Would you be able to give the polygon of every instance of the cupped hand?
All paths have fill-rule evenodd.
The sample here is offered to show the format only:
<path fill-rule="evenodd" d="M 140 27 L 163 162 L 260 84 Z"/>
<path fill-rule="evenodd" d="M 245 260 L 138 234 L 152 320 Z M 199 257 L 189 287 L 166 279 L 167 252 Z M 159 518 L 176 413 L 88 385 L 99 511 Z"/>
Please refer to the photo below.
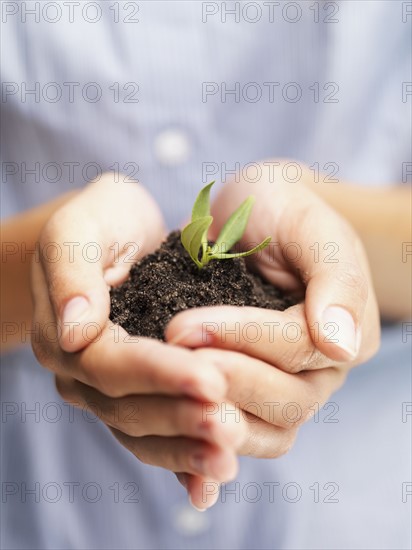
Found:
<path fill-rule="evenodd" d="M 300 183 L 292 183 L 284 178 L 284 161 L 276 167 L 271 163 L 261 164 L 262 176 L 258 182 L 233 181 L 223 187 L 212 205 L 213 222 L 210 238 L 215 239 L 223 225 L 235 208 L 251 194 L 256 200 L 246 231 L 240 243 L 240 249 L 248 249 L 269 236 L 273 237 L 271 245 L 249 259 L 250 266 L 270 282 L 301 298 L 301 302 L 283 312 L 249 307 L 218 306 L 185 311 L 173 318 L 166 329 L 166 338 L 171 343 L 199 350 L 201 355 L 219 365 L 228 383 L 227 399 L 239 409 L 238 421 L 249 434 L 238 453 L 260 457 L 278 457 L 291 447 L 299 425 L 310 417 L 343 382 L 349 369 L 369 359 L 378 349 L 380 337 L 379 314 L 366 256 L 360 240 L 349 224 L 304 185 L 311 172 L 305 168 Z M 198 498 L 205 497 L 204 485 L 190 475 L 186 482 Z M 220 415 L 227 407 L 224 400 L 215 402 L 216 410 L 209 413 Z"/>
<path fill-rule="evenodd" d="M 121 327 L 113 325 L 109 320 L 110 304 L 109 288 L 125 279 L 132 264 L 139 258 L 157 248 L 164 235 L 163 219 L 155 203 L 148 192 L 137 183 L 116 183 L 108 173 L 98 182 L 91 183 L 55 213 L 44 227 L 39 240 L 40 262 L 34 261 L 32 272 L 32 292 L 34 300 L 34 327 L 38 327 L 32 338 L 33 350 L 40 363 L 55 373 L 57 386 L 63 398 L 79 407 L 90 407 L 108 425 L 120 442 L 144 462 L 193 475 L 209 477 L 217 481 L 225 481 L 235 477 L 237 466 L 236 451 L 243 441 L 242 427 L 235 423 L 224 423 L 215 418 L 204 419 L 204 403 L 224 397 L 227 387 L 225 377 L 213 360 L 195 356 L 195 352 L 146 338 L 130 338 Z M 57 260 L 55 250 L 61 251 Z"/>

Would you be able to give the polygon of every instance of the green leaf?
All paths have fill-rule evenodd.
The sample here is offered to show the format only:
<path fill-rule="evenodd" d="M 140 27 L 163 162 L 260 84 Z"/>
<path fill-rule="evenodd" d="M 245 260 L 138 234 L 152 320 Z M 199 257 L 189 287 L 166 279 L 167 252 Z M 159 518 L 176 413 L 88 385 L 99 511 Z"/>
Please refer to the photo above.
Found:
<path fill-rule="evenodd" d="M 244 232 L 255 200 L 253 196 L 249 196 L 230 217 L 222 229 L 216 241 L 215 245 L 220 252 L 224 254 L 233 247 L 234 244 L 240 240 Z M 215 257 L 219 257 L 216 254 Z"/>
<path fill-rule="evenodd" d="M 198 219 L 203 217 L 210 216 L 210 192 L 211 188 L 215 182 L 215 180 L 203 188 L 199 193 L 197 197 L 193 206 L 192 212 L 192 216 L 191 221 L 193 222 Z"/>
<path fill-rule="evenodd" d="M 248 251 L 237 253 L 223 253 L 219 252 L 211 256 L 210 259 L 225 259 L 239 257 L 243 257 L 248 256 L 257 252 L 263 249 L 270 243 L 272 237 L 268 237 L 258 245 Z"/>
<path fill-rule="evenodd" d="M 190 223 L 182 230 L 181 237 L 181 241 L 184 247 L 192 259 L 200 269 L 204 265 L 199 261 L 198 257 L 200 249 L 206 243 L 207 247 L 207 232 L 213 220 L 212 216 L 204 216 Z"/>

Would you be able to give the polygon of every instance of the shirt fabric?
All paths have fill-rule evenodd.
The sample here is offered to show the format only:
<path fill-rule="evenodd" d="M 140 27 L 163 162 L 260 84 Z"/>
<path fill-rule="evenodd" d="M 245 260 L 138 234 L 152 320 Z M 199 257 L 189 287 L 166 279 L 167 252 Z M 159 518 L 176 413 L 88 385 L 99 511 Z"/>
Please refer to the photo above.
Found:
<path fill-rule="evenodd" d="M 160 205 L 170 229 L 178 226 L 187 216 L 197 189 L 214 178 L 222 185 L 231 171 L 262 159 L 280 157 L 306 163 L 332 177 L 374 186 L 405 182 L 410 155 L 410 19 L 406 2 L 264 2 L 100 2 L 68 7 L 69 3 L 4 2 L 2 8 L 2 215 L 11 215 L 83 184 L 105 170 L 125 172 L 148 188 Z M 410 423 L 410 340 L 405 323 L 384 328 L 382 348 L 376 357 L 350 374 L 347 383 L 302 428 L 291 452 L 277 460 L 242 459 L 239 477 L 224 488 L 216 506 L 202 515 L 191 508 L 173 473 L 141 464 L 113 438 L 108 429 L 88 411 L 74 410 L 63 403 L 55 389 L 53 375 L 39 365 L 28 347 L 2 357 L 2 547 L 13 549 L 127 549 L 228 548 L 247 549 L 385 549 L 410 547 L 411 481 Z"/>

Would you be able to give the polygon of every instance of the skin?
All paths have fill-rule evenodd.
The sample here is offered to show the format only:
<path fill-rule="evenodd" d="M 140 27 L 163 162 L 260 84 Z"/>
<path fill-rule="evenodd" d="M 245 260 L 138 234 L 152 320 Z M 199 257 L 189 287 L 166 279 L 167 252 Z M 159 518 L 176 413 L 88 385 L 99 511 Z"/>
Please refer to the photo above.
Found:
<path fill-rule="evenodd" d="M 411 315 L 412 287 L 410 283 L 412 277 L 411 260 L 412 248 L 411 244 L 412 206 L 410 185 L 395 185 L 378 187 L 360 186 L 349 182 L 315 183 L 312 178 L 307 177 L 305 181 L 306 185 L 350 222 L 360 237 L 367 253 L 381 316 L 389 320 L 398 320 L 409 319 Z"/>
<path fill-rule="evenodd" d="M 91 263 L 75 252 L 75 261 L 70 261 L 67 248 L 59 262 L 50 262 L 40 254 L 41 261 L 32 261 L 32 288 L 35 327 L 54 322 L 64 326 L 57 344 L 41 335 L 33 340 L 33 349 L 40 363 L 55 373 L 57 386 L 64 400 L 81 407 L 90 402 L 96 403 L 101 418 L 121 443 L 143 462 L 171 469 L 187 489 L 195 506 L 204 510 L 218 499 L 218 484 L 234 478 L 237 472 L 237 456 L 279 457 L 291 448 L 299 426 L 342 384 L 349 369 L 373 356 L 379 345 L 379 313 L 365 252 L 360 240 L 349 224 L 304 184 L 292 185 L 282 179 L 281 168 L 271 175 L 264 166 L 262 178 L 257 185 L 235 181 L 225 186 L 213 204 L 213 237 L 240 202 L 253 193 L 257 199 L 242 243 L 259 241 L 268 235 L 281 245 L 250 259 L 251 265 L 270 281 L 298 294 L 306 293 L 305 303 L 281 312 L 234 307 L 202 308 L 181 313 L 172 320 L 166 331 L 167 344 L 143 338 L 129 343 L 123 330 L 115 328 L 108 319 L 109 305 L 108 285 L 118 284 L 126 277 L 131 264 L 119 259 L 114 261 L 113 244 L 118 243 L 121 251 L 127 243 L 136 242 L 139 246 L 138 253 L 128 259 L 134 261 L 157 247 L 165 233 L 160 212 L 150 195 L 137 184 L 115 184 L 109 174 L 69 199 L 50 216 L 38 237 L 41 251 L 48 242 L 98 242 L 103 252 L 100 262 Z M 243 338 L 224 337 L 222 329 L 237 322 L 242 329 L 248 323 L 277 323 L 274 335 L 264 330 L 258 344 Z M 333 241 L 338 245 L 337 263 L 316 262 L 310 248 L 314 242 L 325 243 Z M 298 243 L 304 253 L 298 261 L 287 261 L 281 251 L 288 243 Z M 71 299 L 82 296 L 88 309 L 80 313 L 72 309 L 70 316 L 63 319 L 65 309 Z M 280 335 L 287 322 L 300 326 L 300 338 L 294 343 Z M 82 331 L 88 322 L 96 322 L 100 332 L 92 341 L 85 340 Z M 296 420 L 282 414 L 285 404 L 298 402 L 301 414 Z M 331 341 L 324 314 L 328 306 L 334 306 L 326 321 L 336 324 L 338 337 Z M 138 411 L 136 422 L 127 421 L 131 409 Z M 204 322 L 213 323 L 214 333 L 205 333 Z M 342 309 L 347 312 L 341 319 L 338 314 Z M 234 409 L 237 415 L 222 413 Z M 259 403 L 252 411 L 250 403 Z"/>

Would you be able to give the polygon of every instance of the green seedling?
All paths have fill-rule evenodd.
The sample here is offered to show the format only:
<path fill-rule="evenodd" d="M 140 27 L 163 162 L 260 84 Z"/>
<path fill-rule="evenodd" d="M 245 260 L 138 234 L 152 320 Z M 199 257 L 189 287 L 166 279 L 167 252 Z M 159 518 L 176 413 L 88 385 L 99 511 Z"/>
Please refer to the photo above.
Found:
<path fill-rule="evenodd" d="M 213 246 L 209 246 L 207 232 L 213 221 L 213 217 L 210 214 L 210 192 L 211 188 L 215 182 L 213 181 L 202 189 L 197 197 L 192 210 L 191 222 L 183 228 L 181 235 L 181 242 L 191 258 L 199 268 L 204 268 L 212 259 L 225 259 L 248 256 L 261 250 L 267 246 L 272 238 L 268 237 L 258 245 L 248 251 L 236 253 L 229 253 L 230 249 L 240 240 L 244 232 L 255 200 L 253 196 L 248 197 L 230 217 L 225 224 Z"/>

